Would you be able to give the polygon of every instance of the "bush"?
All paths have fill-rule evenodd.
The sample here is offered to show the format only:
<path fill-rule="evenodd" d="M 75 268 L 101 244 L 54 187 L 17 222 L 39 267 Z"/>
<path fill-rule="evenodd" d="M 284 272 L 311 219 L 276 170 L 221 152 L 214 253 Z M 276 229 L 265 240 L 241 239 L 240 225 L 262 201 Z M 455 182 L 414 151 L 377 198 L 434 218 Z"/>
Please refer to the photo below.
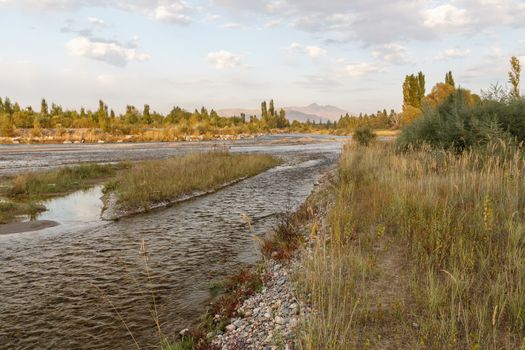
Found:
<path fill-rule="evenodd" d="M 359 145 L 366 146 L 367 146 L 375 139 L 376 135 L 373 131 L 371 127 L 368 125 L 362 125 L 355 130 L 353 134 L 353 137 Z"/>
<path fill-rule="evenodd" d="M 472 106 L 460 88 L 455 93 L 449 96 L 447 100 L 436 108 L 429 108 L 425 109 L 422 116 L 409 125 L 405 127 L 397 141 L 398 146 L 403 149 L 411 147 L 418 147 L 424 144 L 459 151 L 476 146 L 487 144 L 502 139 L 509 141 L 525 141 L 525 101 L 521 99 L 515 99 L 507 101 L 484 100 Z"/>

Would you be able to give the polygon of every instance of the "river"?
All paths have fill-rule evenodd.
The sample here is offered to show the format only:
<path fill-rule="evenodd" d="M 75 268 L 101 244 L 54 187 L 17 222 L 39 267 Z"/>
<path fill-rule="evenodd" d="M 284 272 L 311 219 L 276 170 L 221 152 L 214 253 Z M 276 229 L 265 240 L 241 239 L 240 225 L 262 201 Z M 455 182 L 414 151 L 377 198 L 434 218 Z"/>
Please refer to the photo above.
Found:
<path fill-rule="evenodd" d="M 289 144 L 270 138 L 263 142 L 232 143 L 228 145 L 233 152 L 266 152 L 284 158 L 282 165 L 212 194 L 166 208 L 112 222 L 99 220 L 100 200 L 100 186 L 46 203 L 49 210 L 40 219 L 58 221 L 58 226 L 34 232 L 0 235 L 0 349 L 136 349 L 132 335 L 142 349 L 157 349 L 159 340 L 157 320 L 162 333 L 169 337 L 196 321 L 211 300 L 210 284 L 260 259 L 256 237 L 263 237 L 276 224 L 279 214 L 293 210 L 305 200 L 320 177 L 337 162 L 342 143 L 337 141 Z M 93 147 L 39 146 L 47 149 L 12 148 L 0 158 L 0 169 L 21 170 L 50 167 L 84 161 L 106 162 L 127 159 L 143 159 L 145 154 L 153 154 L 158 158 L 216 145 L 173 146 L 141 144 L 128 146 L 100 145 Z M 9 168 L 1 160 L 16 159 L 17 165 Z"/>

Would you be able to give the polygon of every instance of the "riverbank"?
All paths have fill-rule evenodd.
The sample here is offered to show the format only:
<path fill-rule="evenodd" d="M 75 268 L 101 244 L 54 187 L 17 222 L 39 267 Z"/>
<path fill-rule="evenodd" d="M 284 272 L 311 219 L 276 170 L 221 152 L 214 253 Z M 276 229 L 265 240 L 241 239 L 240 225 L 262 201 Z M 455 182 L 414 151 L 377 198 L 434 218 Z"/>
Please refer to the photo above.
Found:
<path fill-rule="evenodd" d="M 171 134 L 169 129 L 155 129 L 149 130 L 141 134 L 125 135 L 115 135 L 107 133 L 94 129 L 68 129 L 59 131 L 51 129 L 49 130 L 44 130 L 41 135 L 35 136 L 28 130 L 21 130 L 19 135 L 11 137 L 0 137 L 0 145 L 58 144 L 62 144 L 66 145 L 71 144 L 100 144 L 155 143 L 178 142 L 197 143 L 205 141 L 225 142 L 232 141 L 246 141 L 255 140 L 262 137 L 275 135 L 292 134 L 304 135 L 309 134 L 313 135 L 336 136 L 352 136 L 353 130 L 342 129 L 322 130 L 301 130 L 285 129 L 273 130 L 269 132 L 246 133 L 204 134 Z M 401 131 L 397 130 L 381 129 L 373 131 L 380 137 L 397 137 Z M 312 142 L 307 137 L 303 142 Z"/>

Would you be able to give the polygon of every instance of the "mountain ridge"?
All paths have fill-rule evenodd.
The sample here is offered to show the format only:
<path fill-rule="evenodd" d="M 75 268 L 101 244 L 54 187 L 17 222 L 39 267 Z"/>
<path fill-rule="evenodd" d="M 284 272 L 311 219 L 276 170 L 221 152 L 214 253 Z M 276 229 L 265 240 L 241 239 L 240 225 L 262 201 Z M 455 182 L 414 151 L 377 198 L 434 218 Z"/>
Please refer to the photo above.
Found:
<path fill-rule="evenodd" d="M 312 103 L 306 106 L 295 106 L 283 107 L 287 114 L 287 118 L 291 121 L 297 120 L 298 121 L 304 122 L 308 120 L 318 122 L 337 121 L 341 115 L 348 113 L 347 111 L 332 105 L 320 105 L 316 103 Z M 227 117 L 234 116 L 239 116 L 242 112 L 247 116 L 255 115 L 260 118 L 261 112 L 259 109 L 235 108 L 225 108 L 225 109 L 216 110 L 219 115 Z"/>

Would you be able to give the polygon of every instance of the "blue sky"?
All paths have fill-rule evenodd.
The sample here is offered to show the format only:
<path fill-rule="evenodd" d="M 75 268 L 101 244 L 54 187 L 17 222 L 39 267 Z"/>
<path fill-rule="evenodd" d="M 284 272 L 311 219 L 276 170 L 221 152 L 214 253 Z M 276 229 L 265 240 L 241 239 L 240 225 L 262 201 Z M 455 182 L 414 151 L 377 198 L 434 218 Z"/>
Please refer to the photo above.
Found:
<path fill-rule="evenodd" d="M 256 0 L 112 0 L 0 0 L 0 93 L 26 105 L 38 106 L 41 96 L 69 108 L 86 107 L 95 109 L 100 98 L 119 112 L 128 104 L 141 105 L 148 102 L 156 111 L 167 112 L 174 104 L 190 109 L 204 105 L 216 109 L 235 107 L 256 108 L 263 99 L 274 98 L 279 106 L 306 105 L 314 102 L 335 105 L 355 113 L 401 107 L 401 85 L 405 75 L 421 70 L 427 75 L 427 91 L 437 82 L 443 80 L 446 71 L 452 70 L 458 83 L 478 93 L 496 82 L 505 84 L 509 57 L 516 54 L 525 64 L 525 0 L 378 1 L 360 0 Z"/>

